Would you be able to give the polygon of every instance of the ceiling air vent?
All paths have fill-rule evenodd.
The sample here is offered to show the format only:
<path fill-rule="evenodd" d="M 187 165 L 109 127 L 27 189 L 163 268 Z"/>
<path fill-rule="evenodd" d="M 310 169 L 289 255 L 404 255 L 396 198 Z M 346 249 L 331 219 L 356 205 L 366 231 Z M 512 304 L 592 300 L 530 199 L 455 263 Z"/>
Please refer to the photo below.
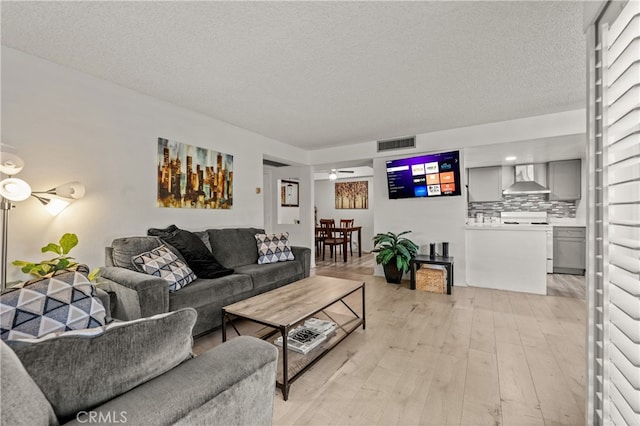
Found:
<path fill-rule="evenodd" d="M 271 160 L 265 159 L 263 159 L 263 165 L 265 165 L 273 167 L 282 167 L 289 166 L 289 164 L 287 164 Z"/>
<path fill-rule="evenodd" d="M 377 141 L 377 151 L 379 152 L 395 150 L 400 149 L 411 148 L 415 148 L 415 136 L 407 137 L 388 140 Z"/>

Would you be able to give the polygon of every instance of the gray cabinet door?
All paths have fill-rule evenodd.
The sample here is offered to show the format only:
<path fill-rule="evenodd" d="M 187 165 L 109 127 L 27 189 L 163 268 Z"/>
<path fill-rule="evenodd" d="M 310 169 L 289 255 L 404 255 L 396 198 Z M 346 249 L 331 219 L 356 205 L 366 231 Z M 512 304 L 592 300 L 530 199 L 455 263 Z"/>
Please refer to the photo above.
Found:
<path fill-rule="evenodd" d="M 553 252 L 553 260 L 554 272 L 570 272 L 570 270 L 584 270 L 586 267 L 586 229 L 582 227 L 572 228 L 574 227 L 554 227 Z"/>
<path fill-rule="evenodd" d="M 498 201 L 502 200 L 502 182 L 501 167 L 484 167 L 480 168 L 474 168 L 468 169 L 469 189 L 469 202 L 479 202 Z"/>
<path fill-rule="evenodd" d="M 549 200 L 576 200 L 581 198 L 581 159 L 574 160 L 570 160 L 551 162 L 548 165 L 548 183 L 550 191 Z"/>
<path fill-rule="evenodd" d="M 562 238 L 554 240 L 554 267 L 562 268 L 585 269 L 585 241 L 581 240 L 566 238 Z"/>

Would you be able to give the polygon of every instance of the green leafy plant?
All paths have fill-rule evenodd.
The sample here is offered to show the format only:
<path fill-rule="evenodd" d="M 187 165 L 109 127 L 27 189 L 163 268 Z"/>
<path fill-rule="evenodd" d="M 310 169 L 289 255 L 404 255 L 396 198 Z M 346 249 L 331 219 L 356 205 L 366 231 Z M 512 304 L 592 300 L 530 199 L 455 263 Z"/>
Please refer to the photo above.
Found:
<path fill-rule="evenodd" d="M 384 266 L 391 262 L 395 262 L 398 270 L 404 272 L 409 272 L 411 259 L 417 255 L 418 247 L 414 242 L 402 236 L 412 231 L 405 231 L 398 234 L 390 232 L 377 234 L 373 237 L 374 247 L 373 252 L 378 253 L 376 257 L 376 262 Z"/>
<path fill-rule="evenodd" d="M 58 255 L 58 256 L 48 260 L 44 260 L 38 263 L 20 260 L 13 261 L 12 264 L 21 268 L 22 272 L 30 274 L 39 277 L 45 277 L 53 275 L 57 271 L 66 269 L 69 270 L 75 270 L 80 265 L 69 253 L 78 243 L 78 238 L 76 234 L 70 233 L 65 233 L 60 239 L 58 244 L 54 243 L 50 243 L 40 249 L 42 253 L 52 252 Z M 93 280 L 98 277 L 99 269 L 95 269 L 89 274 L 88 279 Z"/>

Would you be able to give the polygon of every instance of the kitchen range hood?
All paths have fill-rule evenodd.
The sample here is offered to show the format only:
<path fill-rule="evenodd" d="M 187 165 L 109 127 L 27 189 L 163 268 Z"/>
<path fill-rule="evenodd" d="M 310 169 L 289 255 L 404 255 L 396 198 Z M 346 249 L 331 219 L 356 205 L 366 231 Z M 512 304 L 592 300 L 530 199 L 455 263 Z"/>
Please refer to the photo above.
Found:
<path fill-rule="evenodd" d="M 522 194 L 546 194 L 550 193 L 550 190 L 542 185 L 534 181 L 534 164 L 528 164 L 526 165 L 515 165 L 515 183 L 503 191 L 503 194 L 507 195 Z"/>

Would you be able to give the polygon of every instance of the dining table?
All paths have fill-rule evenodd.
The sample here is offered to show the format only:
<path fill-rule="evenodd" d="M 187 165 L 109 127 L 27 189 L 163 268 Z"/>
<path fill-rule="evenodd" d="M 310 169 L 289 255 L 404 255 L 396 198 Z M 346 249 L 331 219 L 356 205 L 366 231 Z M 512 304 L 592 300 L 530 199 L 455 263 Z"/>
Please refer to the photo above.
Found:
<path fill-rule="evenodd" d="M 358 256 L 361 257 L 361 226 L 340 227 L 336 227 L 324 228 L 316 225 L 315 230 L 316 234 L 323 231 L 328 230 L 328 232 L 333 232 L 342 234 L 343 242 L 342 247 L 343 261 L 347 263 L 347 256 L 348 242 L 347 238 L 350 233 L 357 233 L 357 242 Z"/>

